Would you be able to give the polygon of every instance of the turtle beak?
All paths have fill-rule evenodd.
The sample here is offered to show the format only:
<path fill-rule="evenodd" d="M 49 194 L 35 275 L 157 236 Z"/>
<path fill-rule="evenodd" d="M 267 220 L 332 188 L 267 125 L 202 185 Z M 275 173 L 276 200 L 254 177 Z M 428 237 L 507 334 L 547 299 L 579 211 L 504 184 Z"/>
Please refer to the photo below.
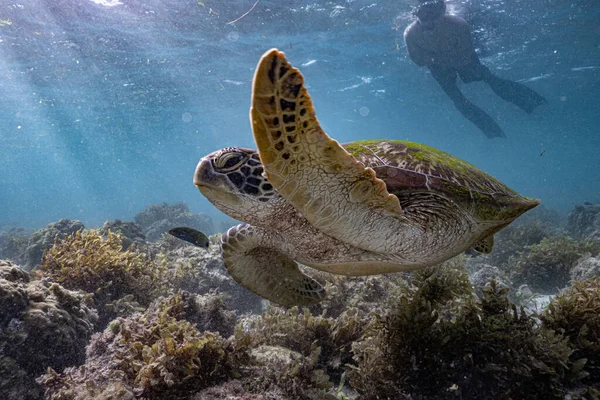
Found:
<path fill-rule="evenodd" d="M 203 186 L 209 185 L 214 182 L 214 175 L 212 165 L 209 159 L 202 158 L 199 162 L 195 170 L 193 181 L 194 185 L 199 188 Z"/>
<path fill-rule="evenodd" d="M 197 166 L 194 174 L 193 183 L 205 197 L 219 208 L 218 203 L 225 203 L 229 205 L 237 205 L 241 203 L 240 197 L 231 192 L 231 189 L 222 175 L 215 173 L 212 163 L 209 157 L 205 157 L 200 160 Z"/>

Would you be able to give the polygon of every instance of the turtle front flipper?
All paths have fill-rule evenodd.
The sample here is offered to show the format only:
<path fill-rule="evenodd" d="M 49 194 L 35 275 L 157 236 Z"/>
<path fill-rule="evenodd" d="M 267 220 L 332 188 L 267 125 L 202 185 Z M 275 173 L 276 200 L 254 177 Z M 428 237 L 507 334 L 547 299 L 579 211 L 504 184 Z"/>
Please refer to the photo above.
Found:
<path fill-rule="evenodd" d="M 388 192 L 385 183 L 376 177 L 375 172 L 358 161 L 339 144 L 323 131 L 316 117 L 312 101 L 305 87 L 303 75 L 287 61 L 282 52 L 272 48 L 261 59 L 254 75 L 252 102 L 250 115 L 254 136 L 267 177 L 276 190 L 284 197 L 318 229 L 342 241 L 367 249 L 372 249 L 365 241 L 378 238 L 365 239 L 364 231 L 357 230 L 361 223 L 376 220 L 382 216 L 401 216 L 401 208 L 398 198 Z M 383 232 L 383 226 L 372 225 L 369 234 Z"/>
<path fill-rule="evenodd" d="M 284 306 L 309 305 L 315 304 L 323 300 L 325 296 L 325 290 L 318 282 L 301 272 L 298 267 L 296 262 L 277 250 L 263 245 L 265 241 L 260 229 L 247 224 L 242 224 L 230 228 L 222 237 L 221 242 L 223 257 L 227 270 L 234 280 L 251 291 L 273 302 Z"/>

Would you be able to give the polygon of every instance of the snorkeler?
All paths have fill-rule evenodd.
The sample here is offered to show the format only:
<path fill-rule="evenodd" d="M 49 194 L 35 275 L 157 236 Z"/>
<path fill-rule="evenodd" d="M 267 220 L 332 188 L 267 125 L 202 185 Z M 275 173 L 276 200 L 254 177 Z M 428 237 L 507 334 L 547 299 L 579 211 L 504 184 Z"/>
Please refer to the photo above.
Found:
<path fill-rule="evenodd" d="M 429 0 L 421 3 L 414 13 L 417 19 L 405 29 L 404 37 L 411 60 L 419 66 L 427 66 L 444 91 L 450 97 L 461 114 L 475 124 L 488 138 L 505 137 L 502 129 L 489 115 L 468 100 L 459 89 L 456 82 L 458 76 L 466 83 L 477 81 L 485 81 L 499 97 L 516 105 L 528 113 L 532 113 L 535 108 L 546 103 L 545 99 L 534 91 L 519 83 L 497 77 L 485 66 L 481 64 L 474 48 L 469 24 L 458 16 L 446 14 L 446 6 L 444 0 Z"/>

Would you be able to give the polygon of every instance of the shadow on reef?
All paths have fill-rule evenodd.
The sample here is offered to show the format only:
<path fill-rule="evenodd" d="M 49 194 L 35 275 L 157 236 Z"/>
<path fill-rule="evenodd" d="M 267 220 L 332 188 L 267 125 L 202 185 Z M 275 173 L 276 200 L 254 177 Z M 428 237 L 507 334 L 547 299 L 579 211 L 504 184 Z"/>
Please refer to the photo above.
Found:
<path fill-rule="evenodd" d="M 493 253 L 475 257 L 459 256 L 439 266 L 408 273 L 363 277 L 342 277 L 312 270 L 306 270 L 327 288 L 328 298 L 311 308 L 266 307 L 263 300 L 236 284 L 227 274 L 220 255 L 218 235 L 210 237 L 209 249 L 198 248 L 165 235 L 150 243 L 144 230 L 133 222 L 111 221 L 99 230 L 86 230 L 76 221 L 63 220 L 51 227 L 55 235 L 33 273 L 27 273 L 8 261 L 0 261 L 0 393 L 6 399 L 200 399 L 204 400 L 423 399 L 600 399 L 600 247 L 593 228 L 598 216 L 593 207 L 576 208 L 569 218 L 570 229 L 552 223 L 548 213 L 508 228 L 498 235 Z M 19 238 L 3 248 L 25 249 L 22 230 L 12 230 Z M 51 233 L 35 236 L 46 246 Z"/>

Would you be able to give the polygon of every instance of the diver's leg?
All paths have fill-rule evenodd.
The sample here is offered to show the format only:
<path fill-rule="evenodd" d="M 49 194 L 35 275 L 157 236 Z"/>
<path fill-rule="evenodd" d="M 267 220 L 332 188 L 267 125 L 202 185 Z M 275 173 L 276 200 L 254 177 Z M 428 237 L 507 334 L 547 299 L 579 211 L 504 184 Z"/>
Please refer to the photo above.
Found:
<path fill-rule="evenodd" d="M 455 106 L 462 115 L 476 125 L 488 138 L 499 137 L 506 137 L 498 124 L 486 113 L 467 99 L 460 91 L 456 83 L 456 72 L 447 73 L 446 71 L 442 72 L 431 69 L 432 74 L 444 91 L 452 100 Z"/>
<path fill-rule="evenodd" d="M 487 72 L 482 80 L 487 83 L 496 94 L 504 100 L 514 104 L 526 112 L 531 113 L 538 107 L 547 103 L 546 99 L 528 87 L 520 83 L 501 78 L 491 73 L 487 67 L 481 66 L 487 70 Z"/>

